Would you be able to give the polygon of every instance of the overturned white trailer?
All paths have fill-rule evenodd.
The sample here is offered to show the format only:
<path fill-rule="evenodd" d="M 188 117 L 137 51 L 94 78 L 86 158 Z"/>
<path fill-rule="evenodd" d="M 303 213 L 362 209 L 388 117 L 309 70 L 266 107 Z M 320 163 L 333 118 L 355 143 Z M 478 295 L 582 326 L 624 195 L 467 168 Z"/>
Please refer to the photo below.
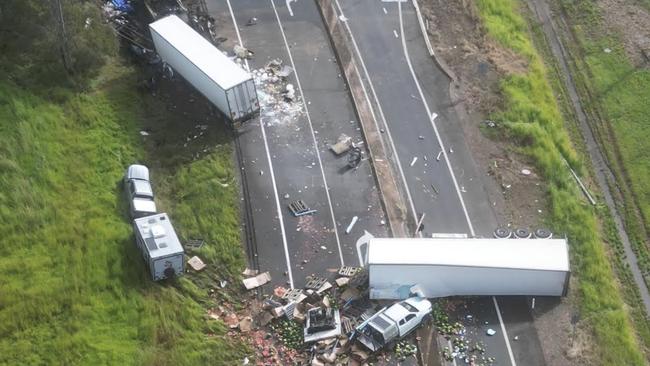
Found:
<path fill-rule="evenodd" d="M 429 298 L 463 295 L 513 295 L 564 296 L 567 292 L 570 274 L 568 247 L 566 239 L 507 239 L 447 238 L 426 239 L 394 238 L 372 238 L 368 244 L 365 263 L 369 274 L 370 297 L 374 299 L 396 299 L 405 298 L 414 292 Z"/>
<path fill-rule="evenodd" d="M 175 15 L 171 15 L 154 22 L 149 25 L 154 45 L 157 52 L 162 59 L 209 100 L 232 122 L 242 122 L 259 112 L 260 108 L 253 77 L 225 55 L 211 43 Z"/>

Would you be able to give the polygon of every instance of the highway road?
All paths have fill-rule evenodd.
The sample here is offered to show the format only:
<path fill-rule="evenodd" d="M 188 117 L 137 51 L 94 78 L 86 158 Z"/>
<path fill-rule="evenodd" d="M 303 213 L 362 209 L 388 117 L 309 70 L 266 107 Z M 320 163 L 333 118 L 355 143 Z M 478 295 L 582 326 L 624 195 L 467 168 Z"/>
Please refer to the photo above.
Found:
<path fill-rule="evenodd" d="M 363 141 L 352 103 L 336 63 L 336 59 L 314 3 L 304 2 L 311 7 L 290 13 L 286 7 L 276 8 L 272 2 L 249 0 L 225 1 L 210 1 L 205 2 L 209 12 L 217 21 L 217 33 L 229 39 L 220 48 L 229 50 L 236 44 L 242 44 L 256 53 L 255 57 L 248 61 L 248 67 L 252 70 L 263 68 L 270 60 L 279 59 L 296 70 L 289 78 L 303 102 L 303 110 L 293 122 L 277 123 L 262 110 L 261 117 L 248 122 L 237 137 L 245 204 L 248 210 L 247 231 L 250 246 L 253 250 L 251 260 L 261 271 L 270 271 L 275 285 L 302 287 L 309 274 L 321 275 L 343 265 L 359 265 L 354 242 L 366 229 L 377 235 L 387 235 L 381 203 L 370 164 L 365 160 L 357 169 L 347 170 L 345 157 L 339 158 L 329 151 L 328 144 L 335 142 L 342 132 L 358 142 Z M 299 218 L 293 217 L 287 208 L 288 202 L 300 199 L 318 212 Z M 360 219 L 349 234 L 344 233 L 354 215 Z M 257 19 L 254 26 L 245 26 L 253 16 Z"/>
<path fill-rule="evenodd" d="M 248 123 L 238 135 L 238 152 L 242 177 L 244 206 L 247 213 L 246 231 L 253 265 L 262 270 L 269 270 L 274 278 L 273 285 L 302 286 L 305 275 L 324 273 L 343 264 L 358 265 L 354 242 L 366 229 L 377 236 L 388 235 L 372 169 L 365 161 L 358 170 L 342 172 L 343 162 L 328 151 L 327 146 L 343 132 L 359 142 L 363 139 L 353 106 L 315 1 L 206 0 L 208 11 L 217 20 L 218 34 L 229 38 L 220 48 L 230 50 L 237 42 L 254 51 L 256 55 L 248 63 L 251 70 L 263 67 L 269 60 L 279 58 L 296 69 L 290 79 L 304 101 L 304 112 L 295 122 L 284 124 L 269 123 L 264 115 Z M 405 201 L 413 219 L 425 214 L 421 236 L 437 233 L 464 233 L 470 236 L 489 236 L 498 223 L 484 188 L 484 175 L 474 164 L 449 94 L 449 80 L 430 58 L 411 2 L 355 0 L 336 2 L 336 10 L 346 24 L 372 105 L 385 131 L 383 135 L 386 144 L 392 146 L 395 171 L 405 189 Z M 488 354 L 497 357 L 496 365 L 544 365 L 544 359 L 528 307 L 528 299 L 522 297 L 496 298 L 468 298 L 467 308 L 459 309 L 458 317 L 472 316 L 474 321 L 467 329 L 488 346 Z M 285 206 L 293 199 L 302 199 L 318 211 L 315 215 L 299 219 L 292 217 Z M 361 218 L 350 235 L 345 234 L 345 228 L 353 216 Z M 485 336 L 487 327 L 497 330 L 497 336 Z M 256 25 L 246 25 L 255 16 Z"/>
<path fill-rule="evenodd" d="M 483 178 L 473 161 L 463 135 L 462 128 L 449 94 L 449 78 L 435 65 L 428 52 L 412 2 L 358 0 L 352 1 L 335 0 L 335 6 L 339 16 L 345 23 L 366 83 L 385 126 L 386 136 L 396 147 L 397 166 L 410 194 L 410 202 L 415 218 L 425 212 L 424 233 L 465 233 L 471 236 L 489 236 L 497 225 L 497 218 L 488 199 Z M 545 365 L 544 359 L 526 298 L 522 297 L 495 298 L 469 298 L 467 309 L 459 309 L 458 317 L 472 316 L 473 322 L 468 330 L 487 345 L 499 365 Z M 494 328 L 499 336 L 486 336 L 486 328 Z M 512 342 L 515 337 L 526 342 Z M 432 183 L 438 189 L 431 192 Z"/>

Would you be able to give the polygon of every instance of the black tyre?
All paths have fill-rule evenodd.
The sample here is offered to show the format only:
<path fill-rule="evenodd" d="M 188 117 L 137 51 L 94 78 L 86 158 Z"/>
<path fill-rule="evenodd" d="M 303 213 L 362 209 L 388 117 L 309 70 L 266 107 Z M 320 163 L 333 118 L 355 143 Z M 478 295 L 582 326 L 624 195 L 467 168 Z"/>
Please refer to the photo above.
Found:
<path fill-rule="evenodd" d="M 503 239 L 511 237 L 511 233 L 512 234 L 510 230 L 506 228 L 497 228 L 494 232 L 494 237 L 499 239 Z"/>

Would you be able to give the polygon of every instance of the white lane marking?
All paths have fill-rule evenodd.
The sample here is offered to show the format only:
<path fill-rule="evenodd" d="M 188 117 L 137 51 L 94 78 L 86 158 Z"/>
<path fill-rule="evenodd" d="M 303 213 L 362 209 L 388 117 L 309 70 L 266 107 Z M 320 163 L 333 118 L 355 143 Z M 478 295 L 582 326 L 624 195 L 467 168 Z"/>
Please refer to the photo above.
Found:
<path fill-rule="evenodd" d="M 400 159 L 391 133 L 378 97 L 362 56 L 348 22 L 344 22 L 347 31 L 350 36 L 356 53 L 360 62 L 366 78 L 370 87 L 371 92 L 375 101 L 385 130 L 393 153 L 396 161 L 400 176 L 406 190 L 407 197 L 412 215 L 415 225 L 417 222 L 417 214 L 415 207 Z M 380 131 L 379 125 L 365 87 L 365 83 L 361 82 L 365 97 L 368 101 L 375 125 L 378 131 Z M 345 16 L 338 0 L 335 0 L 336 5 L 340 14 L 345 17 Z M 382 143 L 383 146 L 383 139 L 379 139 Z"/>
<path fill-rule="evenodd" d="M 452 168 L 436 125 L 434 119 L 437 115 L 434 116 L 431 112 L 411 63 L 404 36 L 402 38 L 402 43 L 403 49 L 410 71 L 428 115 L 431 116 L 430 120 L 441 148 L 446 163 L 450 173 L 468 224 L 472 236 L 476 236 L 465 205 L 464 200 L 460 191 L 454 174 Z M 516 366 L 516 363 L 501 314 L 496 297 L 492 297 L 503 334 L 510 360 L 512 366 Z M 398 3 L 398 7 L 400 30 L 403 35 L 404 31 L 401 3 Z"/>
<path fill-rule="evenodd" d="M 285 3 L 287 8 L 290 15 L 291 16 L 293 17 L 294 16 L 290 3 L 296 0 L 285 0 Z"/>
<path fill-rule="evenodd" d="M 273 0 L 270 1 L 272 5 L 285 45 L 294 73 L 300 94 L 303 102 L 303 106 L 306 112 L 307 119 L 312 137 L 313 143 L 316 153 L 324 185 L 335 235 L 340 258 L 341 266 L 345 266 L 338 232 L 336 219 L 334 213 L 329 190 L 323 166 L 319 149 L 310 115 L 299 77 L 298 70 L 295 65 L 292 55 L 277 9 Z"/>
<path fill-rule="evenodd" d="M 290 286 L 293 290 L 294 284 L 292 274 L 286 234 L 284 224 L 283 216 L 280 204 L 276 181 L 270 152 L 265 131 L 264 124 L 260 118 L 259 122 L 264 142 L 265 150 L 269 166 L 277 212 L 280 224 L 283 246 Z M 240 46 L 244 46 L 239 32 L 235 16 L 230 3 L 230 0 L 226 0 L 236 31 L 237 36 Z M 250 71 L 247 59 L 245 61 L 246 66 Z"/>
<path fill-rule="evenodd" d="M 442 153 L 446 163 L 461 204 L 462 208 L 471 236 L 475 237 L 475 232 L 468 213 L 464 200 L 462 196 L 455 176 L 452 168 L 442 140 L 439 133 L 434 119 L 437 115 L 432 114 L 425 97 L 412 65 L 406 44 L 405 37 L 402 37 L 402 41 L 403 51 L 414 82 L 416 86 L 422 102 L 423 103 L 432 126 L 439 144 L 442 150 Z M 401 3 L 398 3 L 398 7 L 400 31 L 403 35 L 404 33 Z"/>
<path fill-rule="evenodd" d="M 511 362 L 512 366 L 516 366 L 516 364 L 512 350 L 507 333 L 502 317 L 498 303 L 496 299 L 496 297 L 492 296 L 492 298 L 497 314 L 506 344 L 507 349 Z"/>
<path fill-rule="evenodd" d="M 434 56 L 434 52 L 432 47 L 430 41 L 428 34 L 426 30 L 422 15 L 418 4 L 418 0 L 412 0 L 413 5 L 416 11 L 417 16 L 420 27 L 422 33 L 430 56 Z"/>

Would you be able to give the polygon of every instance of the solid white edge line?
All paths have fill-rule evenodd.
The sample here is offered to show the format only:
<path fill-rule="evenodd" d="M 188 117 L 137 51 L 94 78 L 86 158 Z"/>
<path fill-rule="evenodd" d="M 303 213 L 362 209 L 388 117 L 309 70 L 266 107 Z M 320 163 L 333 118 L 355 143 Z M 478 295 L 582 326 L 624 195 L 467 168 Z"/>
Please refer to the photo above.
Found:
<path fill-rule="evenodd" d="M 413 5 L 416 11 L 417 16 L 421 31 L 425 40 L 425 43 L 430 56 L 434 56 L 434 52 L 432 47 L 430 41 L 428 34 L 427 34 L 423 19 L 418 3 L 418 0 L 412 0 Z"/>
<path fill-rule="evenodd" d="M 453 170 L 450 163 L 444 146 L 431 113 L 427 102 L 421 88 L 418 80 L 411 63 L 406 44 L 405 37 L 402 37 L 402 44 L 405 56 L 410 70 L 415 83 L 432 125 L 441 148 L 447 165 L 460 201 L 472 236 L 475 236 L 472 224 L 465 206 L 464 200 L 459 189 Z M 493 302 L 503 335 L 510 360 L 512 366 L 516 366 L 516 364 L 505 326 L 498 303 L 495 296 L 492 297 Z M 398 8 L 400 28 L 401 33 L 404 34 L 403 19 L 402 14 L 401 3 L 398 3 Z"/>
<path fill-rule="evenodd" d="M 270 0 L 272 6 L 278 23 L 292 67 L 293 67 L 296 80 L 306 114 L 312 137 L 314 147 L 318 161 L 324 185 L 329 207 L 331 217 L 340 258 L 341 266 L 345 266 L 338 232 L 336 219 L 335 217 L 330 194 L 321 158 L 319 148 L 309 111 L 307 105 L 307 101 L 304 95 L 297 69 L 294 62 L 292 55 L 277 9 L 273 0 Z"/>
<path fill-rule="evenodd" d="M 350 36 L 352 43 L 365 75 L 366 80 L 367 80 L 377 106 L 379 114 L 381 118 L 390 143 L 391 148 L 394 155 L 401 178 L 406 190 L 407 196 L 414 221 L 417 225 L 417 214 L 413 200 L 410 191 L 408 183 L 405 176 L 397 150 L 395 145 L 382 108 L 376 93 L 368 71 L 351 29 L 348 24 L 349 19 L 343 22 Z M 377 130 L 379 131 L 380 129 L 378 122 L 374 115 L 374 111 L 372 105 L 368 99 L 369 104 Z M 338 0 L 335 0 L 336 5 L 340 14 L 346 18 Z M 367 98 L 368 98 L 366 90 L 362 79 L 362 87 Z M 418 235 L 418 232 L 413 234 Z"/>
<path fill-rule="evenodd" d="M 516 366 L 516 364 L 512 350 L 507 333 L 502 317 L 498 303 L 495 296 L 492 296 L 492 298 L 497 314 L 501 329 L 503 333 L 503 336 L 505 340 L 507 349 L 510 359 L 512 366 Z"/>
<path fill-rule="evenodd" d="M 433 116 L 427 102 L 410 60 L 406 43 L 405 36 L 401 37 L 404 54 L 413 79 L 432 126 L 439 144 L 454 185 L 456 191 L 460 201 L 461 205 L 471 236 L 475 237 L 475 232 L 472 224 L 463 198 L 461 193 L 444 145 L 439 133 Z M 404 33 L 401 2 L 398 2 L 398 7 L 400 31 L 403 35 Z"/>
<path fill-rule="evenodd" d="M 293 289 L 294 285 L 291 266 L 286 235 L 281 207 L 274 172 L 270 151 L 263 122 L 260 116 L 259 121 L 264 142 L 265 150 L 269 166 L 274 195 L 278 217 L 279 219 L 281 232 L 287 269 L 289 280 L 290 288 Z M 243 48 L 243 43 L 239 32 L 235 16 L 230 3 L 230 0 L 226 0 L 236 31 L 239 43 Z M 250 70 L 247 59 L 245 61 L 246 66 L 248 70 Z"/>

